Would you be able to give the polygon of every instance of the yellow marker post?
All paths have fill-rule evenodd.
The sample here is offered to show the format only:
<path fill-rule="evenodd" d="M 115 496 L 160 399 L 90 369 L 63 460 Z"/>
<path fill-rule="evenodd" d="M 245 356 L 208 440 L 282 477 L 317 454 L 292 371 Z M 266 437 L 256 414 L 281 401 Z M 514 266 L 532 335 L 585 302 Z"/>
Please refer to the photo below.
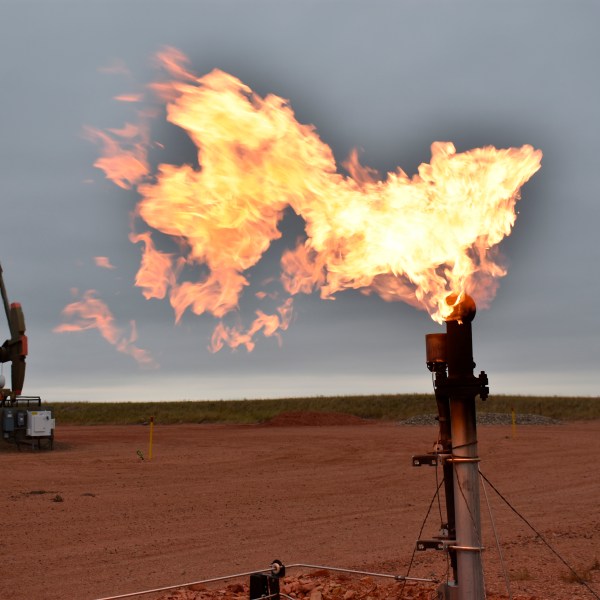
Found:
<path fill-rule="evenodd" d="M 514 407 L 511 408 L 512 424 L 512 437 L 516 439 L 516 412 L 514 408 Z"/>
<path fill-rule="evenodd" d="M 154 418 L 152 415 L 150 418 L 149 445 L 148 459 L 151 460 L 152 458 L 152 452 L 153 438 Z"/>

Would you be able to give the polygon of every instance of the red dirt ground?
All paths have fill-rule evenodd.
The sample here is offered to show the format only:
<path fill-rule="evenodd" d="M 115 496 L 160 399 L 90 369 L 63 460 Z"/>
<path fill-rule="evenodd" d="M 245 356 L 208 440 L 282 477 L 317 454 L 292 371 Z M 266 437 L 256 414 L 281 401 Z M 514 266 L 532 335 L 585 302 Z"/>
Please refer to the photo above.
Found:
<path fill-rule="evenodd" d="M 0 446 L 1 561 L 0 596 L 1 600 L 89 600 L 266 568 L 277 558 L 288 564 L 307 563 L 405 575 L 419 531 L 436 488 L 436 468 L 411 468 L 411 455 L 430 451 L 436 436 L 435 427 L 356 423 L 343 418 L 287 415 L 268 426 L 183 425 L 155 427 L 153 457 L 148 461 L 148 426 L 58 426 L 54 452 L 17 452 L 11 445 Z M 552 426 L 520 426 L 514 439 L 508 426 L 479 426 L 481 471 L 541 533 L 562 557 L 587 579 L 596 596 L 571 578 L 567 569 L 488 486 L 488 494 L 515 600 L 591 598 L 600 596 L 600 540 L 598 451 L 600 447 L 600 421 Z M 282 581 L 282 590 L 294 598 L 312 600 L 374 600 L 434 597 L 434 586 L 406 585 L 385 579 L 293 570 Z M 231 582 L 147 595 L 141 598 L 185 600 L 247 598 L 247 576 Z M 482 493 L 485 578 L 490 600 L 508 596 L 485 501 Z M 432 551 L 417 553 L 410 575 L 445 580 L 446 555 Z M 435 536 L 441 519 L 436 502 L 421 537 Z"/>

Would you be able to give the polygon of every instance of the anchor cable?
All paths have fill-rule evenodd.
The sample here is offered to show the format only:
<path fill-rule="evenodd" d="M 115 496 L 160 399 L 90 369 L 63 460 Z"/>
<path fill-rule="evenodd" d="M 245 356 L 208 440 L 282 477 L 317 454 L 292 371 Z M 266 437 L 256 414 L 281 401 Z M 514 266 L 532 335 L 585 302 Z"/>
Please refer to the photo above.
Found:
<path fill-rule="evenodd" d="M 423 531 L 436 498 L 443 483 L 443 479 L 442 481 L 437 487 L 432 498 L 418 534 L 419 540 Z M 415 544 L 407 570 L 406 574 L 400 593 L 399 598 L 402 599 L 407 580 L 410 574 L 411 569 L 413 564 L 416 552 L 416 546 Z"/>
<path fill-rule="evenodd" d="M 481 478 L 481 484 L 484 494 L 494 536 L 502 568 L 503 575 L 505 580 L 506 587 L 509 600 L 513 599 L 510 583 L 500 543 L 499 537 L 497 532 L 491 507 L 484 480 Z"/>
<path fill-rule="evenodd" d="M 569 570 L 575 577 L 577 582 L 587 589 L 594 597 L 600 600 L 600 595 L 589 585 L 583 579 L 574 569 L 551 545 L 537 529 L 526 519 L 490 481 L 480 470 L 480 475 L 513 512 L 530 528 L 547 547 Z"/>

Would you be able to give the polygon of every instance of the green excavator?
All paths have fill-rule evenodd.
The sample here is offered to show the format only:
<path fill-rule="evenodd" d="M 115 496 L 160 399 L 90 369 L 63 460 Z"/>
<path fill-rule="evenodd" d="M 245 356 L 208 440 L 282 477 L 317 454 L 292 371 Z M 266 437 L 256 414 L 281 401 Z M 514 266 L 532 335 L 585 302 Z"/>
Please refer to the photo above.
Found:
<path fill-rule="evenodd" d="M 0 433 L 5 440 L 15 443 L 20 451 L 22 445 L 40 449 L 46 447 L 52 449 L 53 445 L 55 423 L 52 408 L 43 406 L 40 396 L 23 396 L 22 392 L 25 376 L 28 341 L 25 331 L 24 313 L 20 304 L 9 302 L 4 282 L 3 271 L 0 264 L 0 291 L 8 324 L 10 337 L 0 346 L 0 364 L 11 362 L 11 372 L 10 387 L 6 387 L 6 381 L 3 374 L 0 375 Z"/>

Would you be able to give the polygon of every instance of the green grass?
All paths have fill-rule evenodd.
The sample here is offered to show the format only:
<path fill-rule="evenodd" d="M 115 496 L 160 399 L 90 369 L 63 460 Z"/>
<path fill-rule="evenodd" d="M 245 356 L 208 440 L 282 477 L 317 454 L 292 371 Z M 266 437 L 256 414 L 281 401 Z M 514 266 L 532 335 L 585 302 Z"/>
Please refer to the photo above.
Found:
<path fill-rule="evenodd" d="M 283 412 L 300 411 L 341 412 L 365 418 L 386 421 L 398 421 L 415 415 L 438 412 L 433 395 L 425 394 L 402 394 L 397 395 L 294 398 L 255 400 L 95 403 L 80 402 L 54 403 L 54 415 L 58 424 L 133 424 L 147 422 L 152 415 L 157 423 L 167 424 L 180 423 L 237 423 L 242 424 L 263 422 Z M 477 410 L 481 412 L 511 413 L 513 406 L 517 414 L 538 414 L 565 421 L 600 419 L 600 397 L 541 397 L 519 396 L 493 396 L 485 402 L 477 401 Z"/>

